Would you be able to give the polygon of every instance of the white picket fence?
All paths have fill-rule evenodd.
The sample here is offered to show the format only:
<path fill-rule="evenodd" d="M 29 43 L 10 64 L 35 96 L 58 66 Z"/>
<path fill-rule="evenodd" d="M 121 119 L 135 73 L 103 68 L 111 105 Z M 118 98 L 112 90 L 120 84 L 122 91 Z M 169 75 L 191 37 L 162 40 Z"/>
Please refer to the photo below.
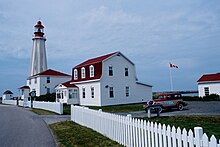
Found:
<path fill-rule="evenodd" d="M 37 108 L 46 110 L 54 112 L 59 114 L 63 114 L 63 105 L 62 103 L 52 102 L 37 101 L 33 101 L 33 108 Z M 13 105 L 17 105 L 17 100 L 2 100 L 2 103 L 7 104 Z M 18 103 L 19 106 L 24 106 L 31 107 L 31 103 L 30 101 L 26 102 L 25 106 L 24 103 L 22 100 L 19 100 Z"/>
<path fill-rule="evenodd" d="M 4 100 L 3 98 L 2 102 L 3 104 L 16 105 L 17 105 L 17 100 Z"/>
<path fill-rule="evenodd" d="M 37 101 L 33 101 L 33 108 L 37 108 L 46 110 L 58 113 L 59 114 L 63 114 L 63 104 L 61 103 L 55 102 L 51 102 Z"/>
<path fill-rule="evenodd" d="M 210 141 L 205 132 L 203 135 L 203 129 L 200 127 L 194 127 L 194 134 L 190 129 L 188 133 L 185 129 L 181 130 L 178 126 L 177 130 L 173 125 L 172 129 L 168 124 L 168 126 L 155 123 L 147 121 L 141 119 L 131 118 L 131 116 L 123 116 L 104 112 L 95 110 L 89 109 L 85 107 L 73 106 L 72 104 L 71 109 L 71 120 L 79 124 L 87 127 L 92 129 L 117 142 L 125 146 L 132 147 L 195 147 L 193 146 L 200 147 L 220 147 L 214 135 L 212 135 Z"/>

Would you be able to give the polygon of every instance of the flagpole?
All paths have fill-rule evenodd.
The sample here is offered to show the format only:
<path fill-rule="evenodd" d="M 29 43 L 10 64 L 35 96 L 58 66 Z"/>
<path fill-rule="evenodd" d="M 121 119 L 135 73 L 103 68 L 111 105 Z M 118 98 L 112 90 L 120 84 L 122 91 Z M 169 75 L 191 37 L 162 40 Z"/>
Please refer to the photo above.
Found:
<path fill-rule="evenodd" d="M 173 91 L 173 86 L 172 75 L 171 66 L 170 69 L 170 81 L 171 91 Z"/>

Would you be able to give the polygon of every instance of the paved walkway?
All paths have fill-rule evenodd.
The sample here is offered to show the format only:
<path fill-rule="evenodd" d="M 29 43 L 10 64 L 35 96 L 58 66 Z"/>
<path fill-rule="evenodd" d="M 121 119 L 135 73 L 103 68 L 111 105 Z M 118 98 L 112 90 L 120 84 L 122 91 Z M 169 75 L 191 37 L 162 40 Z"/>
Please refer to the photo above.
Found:
<path fill-rule="evenodd" d="M 0 146 L 3 147 L 53 147 L 57 146 L 50 131 L 47 125 L 41 117 L 32 112 L 16 106 L 6 105 L 0 105 Z"/>

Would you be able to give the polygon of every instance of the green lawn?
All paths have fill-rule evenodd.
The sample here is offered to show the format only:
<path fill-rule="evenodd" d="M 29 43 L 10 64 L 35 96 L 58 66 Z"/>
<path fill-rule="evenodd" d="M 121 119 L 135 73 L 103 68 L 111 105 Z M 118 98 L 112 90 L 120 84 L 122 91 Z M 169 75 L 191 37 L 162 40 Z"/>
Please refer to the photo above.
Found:
<path fill-rule="evenodd" d="M 32 108 L 32 112 L 33 112 L 39 115 L 60 115 L 57 113 L 53 112 L 41 109 Z"/>
<path fill-rule="evenodd" d="M 79 125 L 73 122 L 69 121 L 64 121 L 66 122 L 61 122 L 50 125 L 49 126 L 55 136 L 58 143 L 58 146 L 65 147 L 106 147 L 108 146 L 118 147 L 122 146 L 120 145 L 116 142 L 113 141 L 94 131 L 90 129 Z"/>
<path fill-rule="evenodd" d="M 121 105 L 109 106 L 97 107 L 93 106 L 89 106 L 90 109 L 94 109 L 99 110 L 97 109 L 101 109 L 103 110 L 101 111 L 114 113 L 119 112 L 130 112 L 137 111 L 141 111 L 145 110 L 143 109 L 143 105 L 146 103 L 138 103 L 140 104 L 135 104 Z"/>
<path fill-rule="evenodd" d="M 215 135 L 216 138 L 220 139 L 220 115 L 218 116 L 179 116 L 161 117 L 147 118 L 144 119 L 147 120 L 160 123 L 163 124 L 169 125 L 171 126 L 180 127 L 181 129 L 186 128 L 187 130 L 192 129 L 193 132 L 195 126 L 196 127 L 201 127 L 205 130 L 202 131 L 207 134 L 210 138 L 211 135 Z"/>

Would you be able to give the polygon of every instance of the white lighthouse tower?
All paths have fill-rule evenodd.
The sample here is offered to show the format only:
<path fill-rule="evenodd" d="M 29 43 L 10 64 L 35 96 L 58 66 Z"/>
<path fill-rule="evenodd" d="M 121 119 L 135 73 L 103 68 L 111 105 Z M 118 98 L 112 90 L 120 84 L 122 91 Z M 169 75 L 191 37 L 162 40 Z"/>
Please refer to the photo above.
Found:
<path fill-rule="evenodd" d="M 45 44 L 46 38 L 44 36 L 44 27 L 41 22 L 42 21 L 38 21 L 36 25 L 34 26 L 35 28 L 34 36 L 32 40 L 33 40 L 32 56 L 31 59 L 29 75 L 30 77 L 39 73 L 43 71 L 47 70 L 47 66 L 46 51 Z"/>

